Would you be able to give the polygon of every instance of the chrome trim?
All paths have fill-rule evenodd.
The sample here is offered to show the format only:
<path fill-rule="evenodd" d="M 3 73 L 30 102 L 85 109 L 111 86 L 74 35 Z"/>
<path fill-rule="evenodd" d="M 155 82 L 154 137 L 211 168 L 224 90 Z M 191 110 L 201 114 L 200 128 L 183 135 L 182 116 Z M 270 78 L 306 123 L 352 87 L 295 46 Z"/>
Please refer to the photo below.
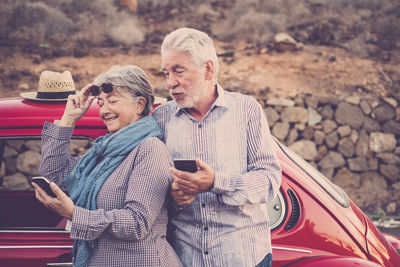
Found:
<path fill-rule="evenodd" d="M 272 249 L 280 250 L 284 250 L 296 252 L 308 253 L 310 254 L 313 252 L 310 250 L 306 250 L 300 249 L 290 248 L 284 247 L 272 246 Z"/>
<path fill-rule="evenodd" d="M 67 267 L 71 266 L 71 267 L 73 266 L 72 262 L 66 262 L 64 263 L 46 263 L 46 266 L 56 266 Z"/>
<path fill-rule="evenodd" d="M 280 189 L 276 197 L 280 200 L 281 208 L 282 206 L 280 217 L 275 222 L 275 223 L 270 225 L 270 229 L 274 229 L 282 223 L 285 217 L 286 212 L 287 210 L 287 206 L 282 194 L 282 191 L 281 193 Z M 267 204 L 268 207 L 271 204 L 268 204 L 274 202 L 272 201 Z"/>
<path fill-rule="evenodd" d="M 22 245 L 20 246 L 0 246 L 0 249 L 26 249 L 49 248 L 61 249 L 66 248 L 71 248 L 74 246 L 70 245 L 35 245 Z"/>

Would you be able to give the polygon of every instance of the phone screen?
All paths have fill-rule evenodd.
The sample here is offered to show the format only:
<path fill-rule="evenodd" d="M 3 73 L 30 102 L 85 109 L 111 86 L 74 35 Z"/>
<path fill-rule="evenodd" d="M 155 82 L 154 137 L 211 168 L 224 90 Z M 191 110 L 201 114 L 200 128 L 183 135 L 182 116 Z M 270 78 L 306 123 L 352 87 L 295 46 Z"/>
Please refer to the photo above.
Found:
<path fill-rule="evenodd" d="M 187 159 L 178 159 L 174 160 L 174 165 L 176 169 L 184 171 L 193 173 L 197 172 L 198 168 L 197 169 L 196 161 L 195 160 Z"/>
<path fill-rule="evenodd" d="M 40 186 L 46 193 L 52 197 L 57 197 L 53 191 L 51 190 L 49 182 L 45 177 L 40 177 L 40 176 L 38 177 L 32 177 L 32 182 L 33 182 Z"/>

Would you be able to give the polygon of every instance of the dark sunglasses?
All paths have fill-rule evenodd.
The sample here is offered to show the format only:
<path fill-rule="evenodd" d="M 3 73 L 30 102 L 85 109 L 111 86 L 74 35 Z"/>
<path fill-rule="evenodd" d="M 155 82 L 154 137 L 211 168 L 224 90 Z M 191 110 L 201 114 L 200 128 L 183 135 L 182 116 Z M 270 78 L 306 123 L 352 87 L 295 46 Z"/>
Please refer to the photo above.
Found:
<path fill-rule="evenodd" d="M 105 83 L 100 86 L 100 87 L 95 85 L 90 88 L 90 94 L 93 96 L 98 96 L 100 93 L 102 91 L 107 94 L 112 92 L 113 91 L 113 87 L 112 84 L 108 83 Z"/>

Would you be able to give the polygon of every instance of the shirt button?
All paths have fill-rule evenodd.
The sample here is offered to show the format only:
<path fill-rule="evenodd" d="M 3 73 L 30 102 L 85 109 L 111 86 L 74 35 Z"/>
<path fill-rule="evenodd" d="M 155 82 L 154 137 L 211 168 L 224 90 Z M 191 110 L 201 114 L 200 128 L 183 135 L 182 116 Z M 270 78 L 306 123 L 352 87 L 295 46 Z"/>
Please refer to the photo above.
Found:
<path fill-rule="evenodd" d="M 207 225 L 205 228 L 204 226 L 204 230 L 207 231 L 208 229 Z"/>
<path fill-rule="evenodd" d="M 200 124 L 198 124 L 198 128 L 202 128 L 202 125 Z"/>
<path fill-rule="evenodd" d="M 206 205 L 205 203 L 202 203 L 202 204 L 203 209 Z"/>
<path fill-rule="evenodd" d="M 204 254 L 207 255 L 208 255 L 208 251 L 204 251 Z"/>

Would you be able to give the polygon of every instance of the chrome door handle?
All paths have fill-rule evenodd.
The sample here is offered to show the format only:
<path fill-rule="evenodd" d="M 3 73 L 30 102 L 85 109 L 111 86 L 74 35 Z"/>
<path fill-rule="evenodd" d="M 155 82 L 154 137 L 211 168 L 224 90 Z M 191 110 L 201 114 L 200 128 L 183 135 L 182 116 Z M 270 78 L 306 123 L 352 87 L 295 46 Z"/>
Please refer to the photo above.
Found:
<path fill-rule="evenodd" d="M 71 267 L 73 266 L 72 262 L 57 263 L 57 262 L 52 263 L 48 262 L 50 263 L 46 263 L 46 266 L 50 266 L 65 267 Z"/>

